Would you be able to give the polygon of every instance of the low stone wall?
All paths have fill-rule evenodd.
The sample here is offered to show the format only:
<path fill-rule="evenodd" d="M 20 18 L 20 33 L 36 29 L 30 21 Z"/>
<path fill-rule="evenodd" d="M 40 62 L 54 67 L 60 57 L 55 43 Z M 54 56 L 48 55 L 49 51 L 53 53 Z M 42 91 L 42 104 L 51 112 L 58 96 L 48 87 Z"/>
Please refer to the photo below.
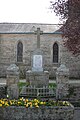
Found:
<path fill-rule="evenodd" d="M 65 100 L 63 97 L 63 100 L 70 101 L 71 103 L 75 102 L 79 102 L 80 100 L 80 84 L 72 84 L 74 85 L 70 84 L 69 87 L 69 93 L 65 98 Z"/>
<path fill-rule="evenodd" d="M 74 109 L 75 108 L 70 106 L 54 107 L 49 106 L 47 107 L 42 106 L 38 108 L 31 107 L 33 108 L 28 108 L 21 106 L 15 107 L 17 106 L 11 106 L 4 108 L 0 107 L 0 116 L 1 120 L 73 120 Z"/>

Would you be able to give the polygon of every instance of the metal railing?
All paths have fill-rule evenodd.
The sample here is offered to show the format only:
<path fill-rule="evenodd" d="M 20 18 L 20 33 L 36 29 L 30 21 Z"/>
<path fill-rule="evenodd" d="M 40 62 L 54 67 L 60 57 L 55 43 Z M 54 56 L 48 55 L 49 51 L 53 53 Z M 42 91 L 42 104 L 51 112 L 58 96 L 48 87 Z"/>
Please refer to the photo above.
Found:
<path fill-rule="evenodd" d="M 20 95 L 20 96 L 27 97 L 54 97 L 55 95 L 55 91 L 51 88 L 46 87 L 40 88 L 30 87 L 32 86 L 26 87 L 26 85 L 24 89 L 23 87 L 21 92 Z M 25 92 L 24 90 L 25 88 Z"/>

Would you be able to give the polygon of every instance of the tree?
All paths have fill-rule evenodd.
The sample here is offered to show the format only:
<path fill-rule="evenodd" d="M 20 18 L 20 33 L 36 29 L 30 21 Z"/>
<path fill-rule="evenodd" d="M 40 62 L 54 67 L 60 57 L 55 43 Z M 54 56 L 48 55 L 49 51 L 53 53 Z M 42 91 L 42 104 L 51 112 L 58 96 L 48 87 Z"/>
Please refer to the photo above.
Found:
<path fill-rule="evenodd" d="M 80 53 L 80 0 L 57 0 L 55 1 L 51 1 L 51 9 L 53 9 L 56 14 L 56 15 L 60 15 L 60 16 L 63 20 L 66 19 L 67 19 L 65 24 L 63 25 L 63 29 L 62 29 L 64 37 L 67 38 L 67 41 L 64 41 L 64 45 L 68 47 L 67 48 L 71 51 L 72 51 L 73 54 L 75 54 L 79 55 Z"/>

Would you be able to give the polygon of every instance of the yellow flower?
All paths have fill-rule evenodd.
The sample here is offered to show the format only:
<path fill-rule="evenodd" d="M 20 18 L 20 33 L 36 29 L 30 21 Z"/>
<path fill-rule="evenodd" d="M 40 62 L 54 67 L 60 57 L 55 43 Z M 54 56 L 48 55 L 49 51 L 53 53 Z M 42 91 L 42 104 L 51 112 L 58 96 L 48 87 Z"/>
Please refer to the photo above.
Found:
<path fill-rule="evenodd" d="M 9 104 L 6 105 L 9 106 Z"/>
<path fill-rule="evenodd" d="M 40 102 L 41 105 L 45 105 L 47 103 L 44 102 Z"/>
<path fill-rule="evenodd" d="M 10 103 L 11 106 L 13 104 L 11 100 Z"/>
<path fill-rule="evenodd" d="M 29 106 L 32 107 L 32 104 Z"/>
<path fill-rule="evenodd" d="M 40 102 L 40 104 L 44 104 L 44 102 Z"/>
<path fill-rule="evenodd" d="M 38 104 L 36 107 L 39 108 Z"/>
<path fill-rule="evenodd" d="M 21 101 L 24 99 L 20 98 L 20 102 Z"/>
<path fill-rule="evenodd" d="M 31 105 L 33 103 L 31 102 L 27 103 Z"/>
<path fill-rule="evenodd" d="M 37 99 L 34 99 L 35 102 Z"/>
<path fill-rule="evenodd" d="M 10 105 L 6 102 L 5 105 L 8 106 Z"/>
<path fill-rule="evenodd" d="M 24 100 L 27 102 L 28 102 L 28 99 Z"/>
<path fill-rule="evenodd" d="M 4 104 L 4 101 L 0 102 L 3 104 Z"/>
<path fill-rule="evenodd" d="M 39 104 L 37 103 L 36 101 L 35 105 Z"/>
<path fill-rule="evenodd" d="M 18 104 L 21 104 L 21 102 L 18 102 Z"/>
<path fill-rule="evenodd" d="M 46 102 L 42 102 L 45 104 L 46 104 Z"/>
<path fill-rule="evenodd" d="M 35 99 L 34 98 L 34 102 L 38 102 L 39 104 L 39 100 Z"/>
<path fill-rule="evenodd" d="M 0 104 L 0 108 L 2 105 L 3 104 Z"/>
<path fill-rule="evenodd" d="M 63 105 L 65 105 L 65 103 L 67 102 L 63 101 Z"/>
<path fill-rule="evenodd" d="M 28 104 L 26 104 L 26 107 L 28 107 Z"/>

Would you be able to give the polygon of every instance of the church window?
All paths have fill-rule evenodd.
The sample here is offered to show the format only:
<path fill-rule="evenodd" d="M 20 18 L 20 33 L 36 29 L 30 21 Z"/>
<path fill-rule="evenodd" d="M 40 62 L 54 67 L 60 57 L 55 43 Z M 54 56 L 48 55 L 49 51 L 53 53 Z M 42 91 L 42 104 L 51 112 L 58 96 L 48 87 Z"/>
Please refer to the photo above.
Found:
<path fill-rule="evenodd" d="M 59 52 L 58 48 L 59 50 L 58 45 L 57 43 L 54 43 L 53 48 L 53 63 L 58 63 L 58 53 L 59 55 L 58 50 Z"/>
<path fill-rule="evenodd" d="M 23 46 L 22 42 L 18 42 L 17 47 L 17 62 L 23 62 Z"/>

